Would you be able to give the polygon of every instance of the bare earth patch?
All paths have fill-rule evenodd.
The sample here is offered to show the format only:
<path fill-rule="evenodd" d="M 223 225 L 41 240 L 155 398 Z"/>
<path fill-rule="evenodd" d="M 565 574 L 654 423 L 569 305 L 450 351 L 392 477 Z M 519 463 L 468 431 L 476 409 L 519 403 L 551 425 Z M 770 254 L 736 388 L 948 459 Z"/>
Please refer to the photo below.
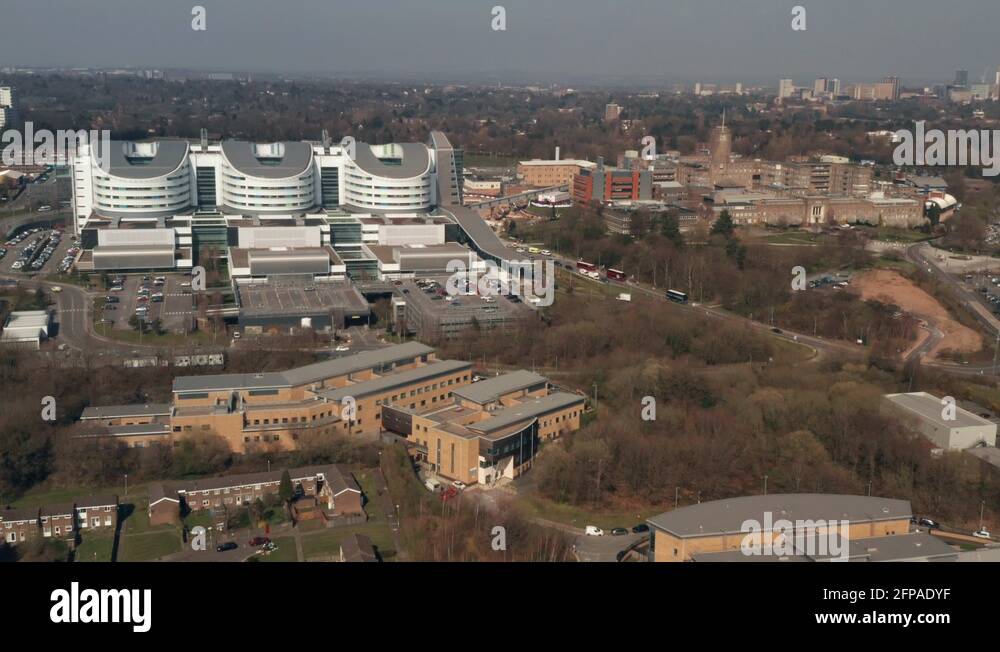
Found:
<path fill-rule="evenodd" d="M 945 349 L 965 353 L 973 353 L 980 350 L 983 344 L 982 337 L 978 333 L 955 320 L 941 304 L 929 294 L 895 271 L 887 270 L 876 270 L 858 275 L 852 278 L 851 285 L 854 291 L 860 293 L 864 300 L 877 300 L 897 305 L 903 310 L 934 323 L 943 334 L 943 339 L 928 353 L 931 358 L 939 356 Z"/>

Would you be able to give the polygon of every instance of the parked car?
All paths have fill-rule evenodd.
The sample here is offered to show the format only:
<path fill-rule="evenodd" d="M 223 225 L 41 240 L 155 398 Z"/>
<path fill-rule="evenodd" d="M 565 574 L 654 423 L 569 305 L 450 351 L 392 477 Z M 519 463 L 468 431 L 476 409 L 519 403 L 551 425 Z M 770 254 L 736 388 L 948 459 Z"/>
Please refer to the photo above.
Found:
<path fill-rule="evenodd" d="M 231 550 L 234 550 L 238 548 L 238 544 L 235 542 L 227 542 L 217 546 L 217 552 L 223 552 Z"/>
<path fill-rule="evenodd" d="M 635 525 L 632 529 L 632 533 L 644 533 L 649 531 L 649 527 L 648 524 L 642 523 Z"/>
<path fill-rule="evenodd" d="M 920 518 L 919 524 L 924 526 L 928 528 L 938 528 L 941 526 L 932 519 L 924 517 L 926 518 Z"/>
<path fill-rule="evenodd" d="M 618 527 L 611 530 L 611 535 L 616 536 L 624 536 L 629 534 L 628 528 Z"/>
<path fill-rule="evenodd" d="M 981 529 L 974 532 L 973 535 L 975 537 L 985 539 L 991 539 L 990 532 L 984 529 Z"/>
<path fill-rule="evenodd" d="M 270 538 L 262 536 L 258 536 L 253 538 L 249 541 L 249 545 L 253 547 L 258 547 L 266 545 L 271 542 Z"/>
<path fill-rule="evenodd" d="M 456 488 L 460 490 L 464 490 L 467 486 L 464 482 L 458 480 L 454 480 L 452 484 Z"/>
<path fill-rule="evenodd" d="M 596 526 L 588 525 L 585 529 L 585 534 L 589 536 L 604 536 L 604 531 Z"/>

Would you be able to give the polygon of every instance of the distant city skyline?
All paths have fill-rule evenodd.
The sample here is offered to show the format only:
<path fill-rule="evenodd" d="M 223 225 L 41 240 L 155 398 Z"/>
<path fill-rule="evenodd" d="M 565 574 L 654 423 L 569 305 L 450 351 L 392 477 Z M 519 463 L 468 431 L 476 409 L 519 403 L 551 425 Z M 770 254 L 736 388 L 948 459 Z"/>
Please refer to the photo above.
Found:
<path fill-rule="evenodd" d="M 322 0 L 290 0 L 279 6 L 264 0 L 219 0 L 207 5 L 207 31 L 192 30 L 191 3 L 138 4 L 124 0 L 53 0 L 42 7 L 28 0 L 8 0 L 0 10 L 0 66 L 134 68 L 178 69 L 423 81 L 649 85 L 697 82 L 776 86 L 778 78 L 791 78 L 799 85 L 809 85 L 819 76 L 866 83 L 897 75 L 905 86 L 950 83 L 958 69 L 969 70 L 969 81 L 993 80 L 1000 58 L 993 30 L 1000 20 L 1000 4 L 987 0 L 964 0 L 956 6 L 921 0 L 844 0 L 807 7 L 807 31 L 792 31 L 791 4 L 772 0 L 750 3 L 727 0 L 625 0 L 613 3 L 593 0 L 498 0 L 481 4 L 458 0 L 374 0 L 347 6 Z M 506 7 L 506 31 L 492 30 L 492 5 Z"/>

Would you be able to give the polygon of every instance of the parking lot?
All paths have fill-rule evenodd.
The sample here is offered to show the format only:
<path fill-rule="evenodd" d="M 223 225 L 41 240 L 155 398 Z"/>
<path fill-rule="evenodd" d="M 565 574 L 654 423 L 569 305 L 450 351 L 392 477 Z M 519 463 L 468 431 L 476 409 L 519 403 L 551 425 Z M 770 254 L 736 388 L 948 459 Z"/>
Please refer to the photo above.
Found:
<path fill-rule="evenodd" d="M 144 321 L 148 323 L 159 319 L 164 331 L 182 331 L 190 328 L 195 314 L 194 298 L 189 286 L 190 276 L 175 274 L 142 274 L 138 273 L 118 276 L 111 275 L 111 279 L 123 278 L 120 290 L 107 292 L 107 297 L 112 297 L 112 302 L 106 302 L 102 318 L 108 320 L 111 328 L 126 330 L 131 328 L 128 323 L 131 316 L 136 314 L 137 308 L 145 307 Z M 162 278 L 162 284 L 157 284 L 157 278 Z M 139 295 L 142 289 L 147 290 Z"/>
<path fill-rule="evenodd" d="M 76 244 L 68 234 L 41 227 L 33 227 L 14 234 L 2 243 L 0 258 L 0 272 L 29 274 L 46 273 L 60 273 L 68 268 L 62 265 L 64 259 Z"/>

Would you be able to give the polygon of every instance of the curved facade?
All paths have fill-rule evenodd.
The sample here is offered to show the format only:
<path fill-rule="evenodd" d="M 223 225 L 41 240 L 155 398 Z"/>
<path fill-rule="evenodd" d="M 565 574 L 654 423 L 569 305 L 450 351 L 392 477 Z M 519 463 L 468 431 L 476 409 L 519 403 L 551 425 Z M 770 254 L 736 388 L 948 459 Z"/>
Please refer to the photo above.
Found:
<path fill-rule="evenodd" d="M 343 179 L 345 203 L 353 207 L 378 212 L 425 210 L 432 205 L 432 161 L 428 147 L 414 143 L 373 146 L 357 142 L 355 159 L 346 159 Z"/>
<path fill-rule="evenodd" d="M 191 205 L 191 176 L 187 143 L 180 140 L 149 143 L 112 142 L 111 151 L 106 161 L 96 161 L 91 156 L 93 204 L 97 211 L 106 215 L 130 215 L 149 216 L 170 215 Z"/>
<path fill-rule="evenodd" d="M 306 143 L 297 142 L 258 144 L 241 141 L 230 141 L 222 144 L 221 189 L 219 194 L 223 205 L 238 211 L 253 213 L 290 213 L 306 211 L 316 204 L 316 181 L 313 166 L 312 147 Z"/>
<path fill-rule="evenodd" d="M 346 208 L 369 213 L 419 213 L 440 205 L 461 205 L 461 166 L 459 150 L 454 150 L 443 134 L 434 133 L 429 143 L 356 144 L 351 148 L 304 142 L 255 143 L 244 141 L 225 141 L 213 144 L 171 140 L 148 142 L 112 142 L 108 157 L 91 152 L 89 148 L 78 150 L 72 163 L 74 215 L 79 229 L 92 215 L 111 217 L 164 217 L 192 210 L 213 210 L 250 215 L 295 215 L 317 210 Z"/>

